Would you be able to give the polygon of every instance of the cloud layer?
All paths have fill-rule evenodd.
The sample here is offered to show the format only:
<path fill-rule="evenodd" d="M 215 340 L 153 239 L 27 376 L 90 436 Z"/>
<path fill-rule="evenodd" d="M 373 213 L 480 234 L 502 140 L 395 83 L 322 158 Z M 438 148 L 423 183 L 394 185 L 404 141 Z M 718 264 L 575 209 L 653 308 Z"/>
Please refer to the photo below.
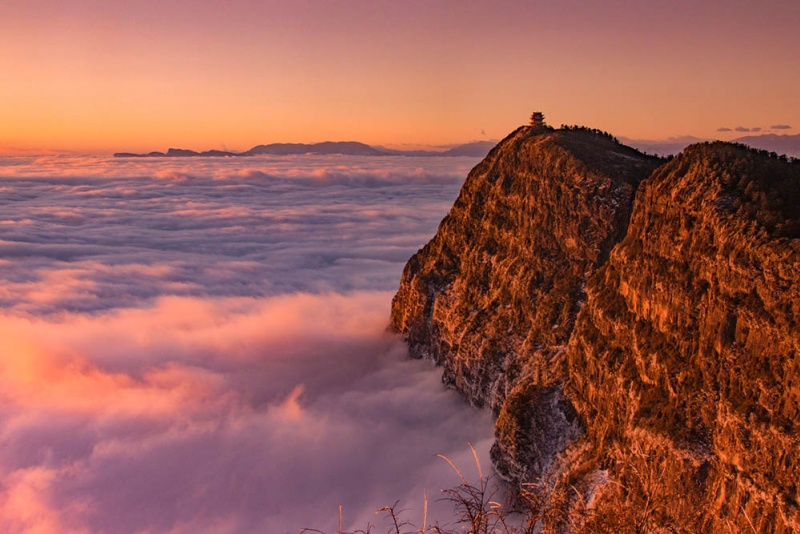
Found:
<path fill-rule="evenodd" d="M 431 235 L 453 201 L 473 159 L 421 158 L 263 158 L 168 160 L 119 160 L 107 158 L 46 157 L 34 160 L 27 158 L 0 158 L 0 262 L 0 306 L 38 314 L 64 311 L 98 311 L 112 307 L 137 305 L 163 294 L 186 296 L 265 296 L 297 291 L 387 290 L 396 288 L 403 264 Z"/>
<path fill-rule="evenodd" d="M 375 508 L 400 500 L 414 512 L 421 506 L 423 488 L 435 499 L 438 490 L 458 482 L 436 453 L 451 455 L 462 465 L 469 465 L 468 441 L 476 444 L 485 461 L 492 434 L 489 415 L 474 410 L 440 384 L 439 374 L 428 362 L 408 361 L 403 343 L 385 332 L 391 296 L 404 261 L 430 236 L 454 198 L 472 160 L 296 158 L 237 161 L 120 161 L 103 158 L 7 158 L 0 162 L 0 345 L 0 521 L 10 532 L 294 532 L 301 527 L 334 529 L 338 504 L 342 504 L 347 524 L 363 527 Z"/>

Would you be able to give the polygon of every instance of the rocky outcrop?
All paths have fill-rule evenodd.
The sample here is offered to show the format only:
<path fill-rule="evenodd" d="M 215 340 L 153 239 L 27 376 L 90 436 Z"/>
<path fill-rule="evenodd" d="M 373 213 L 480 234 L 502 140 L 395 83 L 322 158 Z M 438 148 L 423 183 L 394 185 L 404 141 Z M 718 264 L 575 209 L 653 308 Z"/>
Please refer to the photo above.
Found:
<path fill-rule="evenodd" d="M 796 487 L 800 478 L 800 442 L 797 423 L 800 416 L 800 223 L 800 167 L 740 146 L 718 143 L 692 146 L 642 184 L 626 238 L 613 251 L 610 259 L 589 283 L 587 302 L 579 318 L 567 352 L 569 372 L 566 392 L 583 422 L 598 463 L 610 467 L 619 484 L 605 487 L 605 500 L 638 512 L 636 519 L 649 525 L 684 524 L 699 532 L 755 531 L 762 532 L 792 532 L 800 529 Z M 660 505 L 645 511 L 647 499 Z"/>
<path fill-rule="evenodd" d="M 513 388 L 544 388 L 540 396 L 547 399 L 558 397 L 565 378 L 565 349 L 585 295 L 585 283 L 625 234 L 637 185 L 661 162 L 618 143 L 610 136 L 591 131 L 522 127 L 503 140 L 469 175 L 458 199 L 431 242 L 410 259 L 403 273 L 400 288 L 392 303 L 392 326 L 405 335 L 413 355 L 431 358 L 444 367 L 444 381 L 462 391 L 475 405 L 488 405 L 506 421 L 529 419 L 536 410 L 528 401 L 504 405 L 504 401 Z M 513 425 L 499 425 L 498 446 L 494 452 L 501 473 L 513 482 L 520 482 L 540 472 L 527 459 L 526 446 L 512 446 Z M 551 429 L 571 427 L 571 437 L 580 433 L 571 423 L 552 424 Z M 574 417 L 567 408 L 556 419 L 570 422 Z M 548 466 L 558 451 L 547 449 L 553 454 L 535 465 Z M 533 471 L 524 474 L 520 467 L 526 465 Z M 553 406 L 559 409 L 567 404 L 556 401 Z M 562 439 L 555 434 L 544 441 Z"/>
<path fill-rule="evenodd" d="M 800 528 L 797 503 L 800 453 L 796 423 L 800 410 L 800 286 L 800 165 L 740 146 L 722 143 L 695 145 L 668 163 L 641 154 L 596 131 L 522 128 L 505 139 L 471 172 L 456 203 L 433 239 L 407 263 L 392 309 L 392 327 L 405 335 L 413 355 L 432 358 L 444 368 L 443 380 L 463 392 L 475 405 L 488 405 L 497 414 L 496 443 L 491 454 L 499 473 L 514 484 L 555 476 L 592 506 L 577 530 L 724 532 L 740 530 L 787 532 Z"/>

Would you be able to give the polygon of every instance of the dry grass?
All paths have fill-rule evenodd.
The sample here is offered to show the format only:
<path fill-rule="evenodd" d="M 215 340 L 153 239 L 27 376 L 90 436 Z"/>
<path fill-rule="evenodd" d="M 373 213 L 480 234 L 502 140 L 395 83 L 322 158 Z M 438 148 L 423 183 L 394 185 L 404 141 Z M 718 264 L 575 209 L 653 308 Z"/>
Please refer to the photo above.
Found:
<path fill-rule="evenodd" d="M 403 517 L 404 510 L 399 508 L 399 502 L 377 509 L 376 514 L 383 515 L 387 520 L 386 534 L 552 534 L 571 531 L 583 524 L 582 515 L 587 513 L 582 497 L 573 487 L 570 491 L 578 494 L 578 506 L 571 505 L 572 510 L 577 510 L 577 522 L 565 512 L 569 500 L 568 491 L 554 482 L 555 476 L 525 486 L 512 502 L 501 502 L 502 485 L 492 476 L 485 476 L 476 451 L 470 444 L 479 477 L 477 482 L 471 483 L 453 461 L 445 455 L 437 455 L 448 463 L 462 482 L 456 487 L 442 491 L 442 499 L 453 504 L 454 518 L 449 524 L 428 523 L 428 497 L 426 491 L 423 496 L 423 513 L 421 525 L 416 525 Z M 343 532 L 340 506 L 339 527 L 335 534 L 381 534 L 377 526 L 369 523 L 362 529 Z M 300 533 L 327 534 L 323 531 L 305 527 Z"/>

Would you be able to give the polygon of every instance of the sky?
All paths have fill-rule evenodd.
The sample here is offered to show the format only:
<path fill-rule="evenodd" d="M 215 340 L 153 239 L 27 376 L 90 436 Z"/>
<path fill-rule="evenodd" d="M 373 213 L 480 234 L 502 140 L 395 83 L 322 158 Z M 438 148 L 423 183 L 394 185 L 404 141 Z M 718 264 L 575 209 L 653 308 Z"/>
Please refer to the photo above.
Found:
<path fill-rule="evenodd" d="M 160 150 L 170 147 L 244 150 L 261 143 L 351 140 L 392 146 L 449 144 L 504 137 L 536 110 L 543 110 L 551 124 L 583 124 L 633 139 L 660 139 L 677 136 L 730 139 L 750 131 L 796 134 L 800 125 L 800 4 L 794 0 L 631 1 L 392 1 L 356 0 L 347 2 L 251 0 L 211 1 L 34 0 L 3 3 L 0 29 L 3 41 L 0 51 L 0 154 L 57 153 L 101 153 Z"/>
<path fill-rule="evenodd" d="M 398 502 L 418 525 L 427 492 L 431 517 L 447 522 L 450 506 L 440 501 L 440 490 L 456 486 L 460 479 L 438 454 L 449 456 L 472 480 L 478 479 L 468 443 L 474 444 L 487 474 L 493 433 L 491 414 L 469 406 L 459 394 L 442 386 L 441 373 L 430 361 L 410 360 L 400 336 L 387 333 L 390 304 L 406 260 L 430 237 L 456 197 L 473 158 L 391 158 L 317 157 L 166 160 L 124 160 L 107 157 L 46 156 L 0 158 L 0 522 L 4 532 L 48 534 L 107 533 L 296 533 L 302 526 L 335 532 L 338 507 L 342 504 L 345 529 L 384 524 L 374 510 Z"/>

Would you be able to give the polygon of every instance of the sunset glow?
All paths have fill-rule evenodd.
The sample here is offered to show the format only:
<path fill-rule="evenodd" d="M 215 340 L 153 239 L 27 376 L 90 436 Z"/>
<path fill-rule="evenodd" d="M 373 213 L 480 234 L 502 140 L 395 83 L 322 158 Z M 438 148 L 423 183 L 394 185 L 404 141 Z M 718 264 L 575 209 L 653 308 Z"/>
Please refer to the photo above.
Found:
<path fill-rule="evenodd" d="M 373 144 L 442 144 L 499 138 L 521 123 L 533 107 L 545 110 L 553 124 L 582 122 L 633 139 L 687 135 L 730 138 L 737 132 L 717 133 L 718 128 L 800 126 L 800 76 L 798 72 L 800 5 L 796 2 L 615 2 L 611 3 L 569 2 L 290 2 L 241 0 L 232 2 L 122 2 L 37 0 L 5 6 L 0 24 L 3 41 L 0 66 L 4 75 L 0 90 L 0 153 L 149 151 L 173 146 L 243 150 L 260 143 L 356 140 Z"/>
<path fill-rule="evenodd" d="M 798 437 L 800 416 L 800 0 L 28 0 L 5 2 L 0 12 L 0 534 L 239 534 L 416 532 L 420 534 L 566 532 L 800 532 Z"/>

